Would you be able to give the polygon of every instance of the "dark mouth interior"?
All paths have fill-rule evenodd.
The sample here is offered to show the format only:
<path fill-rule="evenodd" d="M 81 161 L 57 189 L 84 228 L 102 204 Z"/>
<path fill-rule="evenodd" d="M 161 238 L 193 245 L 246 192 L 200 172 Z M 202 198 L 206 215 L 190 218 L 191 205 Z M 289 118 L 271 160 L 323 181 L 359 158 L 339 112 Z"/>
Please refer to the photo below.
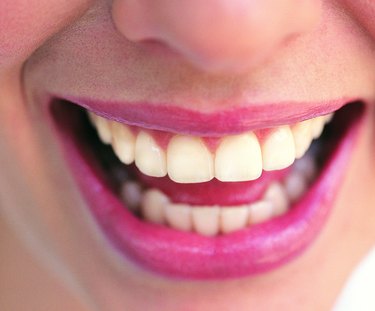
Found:
<path fill-rule="evenodd" d="M 99 139 L 95 130 L 88 120 L 87 113 L 85 109 L 73 103 L 64 100 L 56 99 L 51 104 L 51 112 L 53 117 L 56 122 L 58 130 L 63 136 L 63 138 L 73 142 L 74 147 L 78 150 L 84 159 L 90 163 L 96 175 L 104 186 L 111 190 L 114 195 L 118 195 L 121 183 L 125 180 L 133 179 L 139 181 L 137 177 L 139 173 L 135 173 L 137 170 L 134 165 L 126 166 L 118 160 L 111 147 L 102 143 Z M 325 164 L 349 128 L 363 113 L 365 105 L 361 102 L 354 102 L 346 105 L 337 111 L 333 119 L 329 124 L 325 126 L 324 131 L 320 138 L 311 145 L 310 150 L 313 154 L 318 167 L 318 176 L 322 171 Z M 205 187 L 205 183 L 201 183 L 201 187 Z"/>

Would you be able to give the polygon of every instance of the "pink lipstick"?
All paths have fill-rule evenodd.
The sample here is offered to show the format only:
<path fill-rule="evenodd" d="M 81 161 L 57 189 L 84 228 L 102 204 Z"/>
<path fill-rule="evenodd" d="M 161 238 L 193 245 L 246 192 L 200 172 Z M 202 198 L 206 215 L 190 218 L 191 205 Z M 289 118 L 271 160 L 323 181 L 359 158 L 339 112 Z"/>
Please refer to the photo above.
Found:
<path fill-rule="evenodd" d="M 181 232 L 167 227 L 146 222 L 131 213 L 124 205 L 113 190 L 110 178 L 98 161 L 95 151 L 90 143 L 91 136 L 84 127 L 82 112 L 75 104 L 57 101 L 51 103 L 52 124 L 60 140 L 62 148 L 72 172 L 92 214 L 110 242 L 125 256 L 132 259 L 139 265 L 154 272 L 174 277 L 196 279 L 229 278 L 247 276 L 272 270 L 294 259 L 313 243 L 326 222 L 333 206 L 358 136 L 360 132 L 364 111 L 363 104 L 354 104 L 343 107 L 337 114 L 333 123 L 332 138 L 336 143 L 326 145 L 331 147 L 326 149 L 327 154 L 318 177 L 307 192 L 292 208 L 287 214 L 264 223 L 258 224 L 237 232 L 211 237 L 206 237 L 190 232 Z M 254 117 L 232 124 L 233 117 L 238 121 L 238 111 L 209 114 L 199 114 L 198 120 L 206 122 L 195 122 L 192 127 L 193 117 L 186 118 L 180 109 L 176 120 L 171 113 L 176 111 L 172 108 L 163 108 L 158 112 L 145 114 L 144 107 L 138 111 L 136 106 L 120 108 L 117 104 L 110 103 L 107 109 L 102 109 L 103 103 L 87 104 L 77 101 L 82 106 L 112 119 L 142 126 L 185 133 L 204 133 L 212 136 L 231 133 L 258 127 L 265 122 L 271 122 L 275 125 L 300 120 L 326 112 L 330 112 L 344 105 L 341 100 L 329 104 L 323 108 L 318 105 L 308 105 L 296 115 L 291 113 L 289 108 L 280 108 L 283 112 L 278 120 L 271 112 L 270 117 L 260 109 L 253 109 Z M 183 189 L 178 193 L 189 193 L 194 201 L 193 190 Z M 174 120 L 171 124 L 165 121 L 165 115 Z M 228 116 L 228 121 L 224 122 L 225 116 Z M 196 192 L 196 199 L 201 196 Z M 217 124 L 213 120 L 221 120 Z"/>

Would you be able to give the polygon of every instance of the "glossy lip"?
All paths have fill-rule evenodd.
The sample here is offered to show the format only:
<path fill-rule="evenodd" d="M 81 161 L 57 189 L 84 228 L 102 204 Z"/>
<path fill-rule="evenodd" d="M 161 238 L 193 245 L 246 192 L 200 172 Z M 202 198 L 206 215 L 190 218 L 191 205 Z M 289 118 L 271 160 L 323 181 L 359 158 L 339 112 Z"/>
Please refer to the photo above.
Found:
<path fill-rule="evenodd" d="M 118 122 L 143 128 L 180 134 L 193 135 L 203 137 L 218 137 L 231 134 L 236 134 L 251 130 L 273 127 L 280 125 L 293 124 L 304 120 L 331 113 L 337 110 L 347 103 L 356 101 L 356 98 L 345 98 L 316 102 L 298 102 L 294 101 L 286 102 L 257 104 L 255 103 L 247 103 L 224 110 L 208 112 L 197 111 L 163 103 L 130 102 L 108 101 L 101 101 L 85 98 L 79 98 L 71 96 L 58 96 L 54 95 L 55 98 L 62 98 L 81 106 L 86 109 L 102 117 Z"/>
<path fill-rule="evenodd" d="M 350 126 L 316 182 L 300 202 L 289 212 L 283 216 L 261 224 L 233 233 L 213 238 L 204 237 L 196 234 L 183 232 L 145 222 L 137 218 L 131 213 L 111 190 L 103 175 L 95 164 L 95 156 L 92 152 L 84 153 L 76 147 L 74 125 L 74 120 L 70 120 L 67 131 L 61 129 L 63 114 L 55 114 L 55 118 L 50 118 L 54 127 L 62 142 L 64 153 L 74 173 L 75 178 L 95 218 L 107 237 L 123 255 L 134 260 L 139 265 L 162 274 L 178 278 L 199 279 L 217 279 L 247 276 L 271 270 L 284 264 L 295 258 L 315 240 L 327 219 L 344 176 L 362 123 L 363 115 Z"/>

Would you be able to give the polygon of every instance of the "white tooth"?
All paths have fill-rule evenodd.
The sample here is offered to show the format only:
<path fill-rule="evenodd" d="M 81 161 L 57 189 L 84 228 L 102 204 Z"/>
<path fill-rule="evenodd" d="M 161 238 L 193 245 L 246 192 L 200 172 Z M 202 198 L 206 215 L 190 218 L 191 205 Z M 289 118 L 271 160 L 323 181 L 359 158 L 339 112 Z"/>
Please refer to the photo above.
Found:
<path fill-rule="evenodd" d="M 311 156 L 307 155 L 295 162 L 293 169 L 294 170 L 296 170 L 296 172 L 301 173 L 305 178 L 308 183 L 312 181 L 315 178 L 317 171 L 316 165 L 314 160 Z"/>
<path fill-rule="evenodd" d="M 288 198 L 283 187 L 280 183 L 276 182 L 273 182 L 268 188 L 263 197 L 263 200 L 272 202 L 273 206 L 273 216 L 278 216 L 283 214 L 288 210 L 289 204 Z"/>
<path fill-rule="evenodd" d="M 214 177 L 214 164 L 213 157 L 201 139 L 196 137 L 175 135 L 169 143 L 167 154 L 167 164 L 169 177 L 175 182 L 188 183 L 193 183 L 209 181 Z"/>
<path fill-rule="evenodd" d="M 88 113 L 88 117 L 91 124 L 92 125 L 95 127 L 96 127 L 96 121 L 97 115 L 93 114 L 95 113 L 89 112 Z"/>
<path fill-rule="evenodd" d="M 249 224 L 256 224 L 264 222 L 272 218 L 273 214 L 274 207 L 272 202 L 268 201 L 264 201 L 263 200 L 259 201 L 249 205 Z"/>
<path fill-rule="evenodd" d="M 305 120 L 307 121 L 300 122 L 292 126 L 292 131 L 294 139 L 295 144 L 296 158 L 298 159 L 302 157 L 305 153 L 311 144 L 312 140 L 311 125 L 312 120 Z"/>
<path fill-rule="evenodd" d="M 219 216 L 220 212 L 218 207 L 193 207 L 192 210 L 192 214 L 193 226 L 196 232 L 202 235 L 207 236 L 214 236 L 218 234 L 219 230 Z"/>
<path fill-rule="evenodd" d="M 319 116 L 321 117 L 317 117 L 313 119 L 312 120 L 312 134 L 314 138 L 318 138 L 321 134 L 323 130 L 325 122 L 325 117 L 323 116 Z"/>
<path fill-rule="evenodd" d="M 93 119 L 95 120 L 95 124 L 99 137 L 103 143 L 107 144 L 111 143 L 112 136 L 111 133 L 110 125 L 110 121 L 98 116 L 97 116 Z"/>
<path fill-rule="evenodd" d="M 112 146 L 116 155 L 120 160 L 122 162 L 126 164 L 130 164 L 134 161 L 135 153 L 135 138 L 129 127 L 117 122 L 113 122 L 111 127 L 112 131 Z"/>
<path fill-rule="evenodd" d="M 141 202 L 142 192 L 141 186 L 136 182 L 131 181 L 127 181 L 122 185 L 121 190 L 121 196 L 131 210 L 136 210 Z"/>
<path fill-rule="evenodd" d="M 289 126 L 280 126 L 272 131 L 265 139 L 261 146 L 263 159 L 263 169 L 267 171 L 274 170 L 282 169 L 287 167 L 293 163 L 295 158 L 295 148 L 293 136 Z"/>
<path fill-rule="evenodd" d="M 243 181 L 256 179 L 262 174 L 262 156 L 260 146 L 257 138 L 255 134 L 251 132 L 245 134 L 225 137 L 221 142 L 216 152 L 215 159 L 215 177 L 222 181 Z"/>
<path fill-rule="evenodd" d="M 154 223 L 161 224 L 165 223 L 165 211 L 166 207 L 169 203 L 168 197 L 158 190 L 154 189 L 149 189 L 143 193 L 141 203 L 142 214 L 144 218 Z"/>
<path fill-rule="evenodd" d="M 166 206 L 165 212 L 165 216 L 168 224 L 172 227 L 179 230 L 184 231 L 191 231 L 192 229 L 192 223 L 191 208 L 186 204 L 173 204 L 171 203 Z"/>
<path fill-rule="evenodd" d="M 286 178 L 284 182 L 284 185 L 285 191 L 288 197 L 290 202 L 296 202 L 305 192 L 307 188 L 307 181 L 304 175 L 301 173 L 294 171 L 289 174 Z"/>
<path fill-rule="evenodd" d="M 248 206 L 239 206 L 237 207 L 222 207 L 220 217 L 221 215 L 221 231 L 224 233 L 228 233 L 242 229 L 246 227 L 248 223 L 249 215 L 249 210 Z"/>
<path fill-rule="evenodd" d="M 330 114 L 324 116 L 325 118 L 325 122 L 326 124 L 330 122 L 332 119 L 334 115 L 334 113 L 330 113 Z"/>
<path fill-rule="evenodd" d="M 138 135 L 136 140 L 135 147 L 135 163 L 141 172 L 147 175 L 155 177 L 162 177 L 167 174 L 166 157 L 165 153 L 163 149 L 157 145 L 152 136 L 142 130 Z"/>

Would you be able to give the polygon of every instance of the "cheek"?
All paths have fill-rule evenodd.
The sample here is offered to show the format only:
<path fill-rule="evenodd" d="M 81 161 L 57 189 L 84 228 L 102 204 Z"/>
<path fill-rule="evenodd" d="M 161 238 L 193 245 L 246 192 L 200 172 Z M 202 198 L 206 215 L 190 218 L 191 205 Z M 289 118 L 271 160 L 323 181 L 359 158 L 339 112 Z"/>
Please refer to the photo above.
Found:
<path fill-rule="evenodd" d="M 361 25 L 362 25 L 370 32 L 371 36 L 375 39 L 375 0 L 342 0 L 344 4 L 348 7 L 350 13 L 354 15 Z"/>
<path fill-rule="evenodd" d="M 0 0 L 0 31 L 0 60 L 0 68 L 25 59 L 45 40 L 81 14 L 86 9 L 89 4 L 90 0 Z"/>

